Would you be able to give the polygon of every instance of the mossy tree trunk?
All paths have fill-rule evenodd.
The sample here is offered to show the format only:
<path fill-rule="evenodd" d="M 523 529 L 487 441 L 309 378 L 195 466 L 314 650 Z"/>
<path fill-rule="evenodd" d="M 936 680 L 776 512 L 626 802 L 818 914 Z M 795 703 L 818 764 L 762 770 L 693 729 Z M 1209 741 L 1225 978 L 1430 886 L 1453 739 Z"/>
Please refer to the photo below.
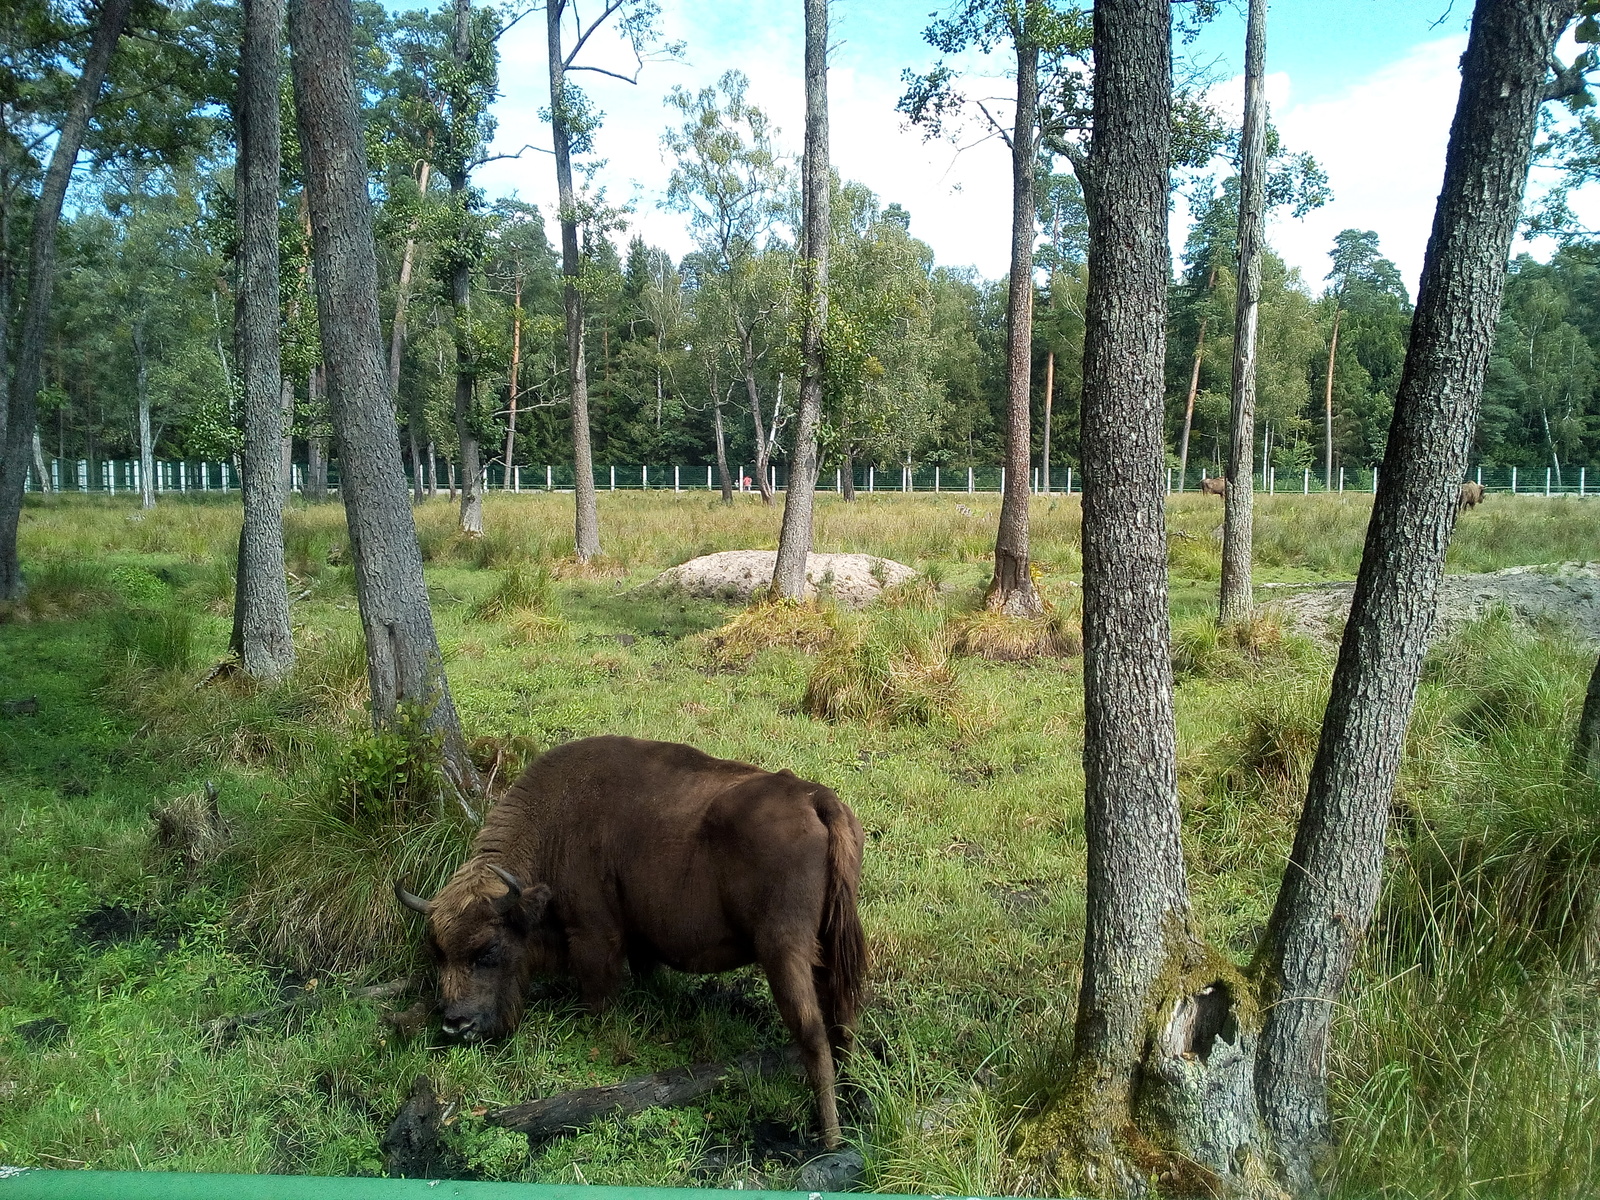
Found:
<path fill-rule="evenodd" d="M 807 561 L 812 542 L 813 512 L 818 460 L 817 433 L 821 418 L 824 360 L 822 339 L 827 319 L 830 183 L 827 71 L 828 0 L 805 0 L 805 68 L 806 124 L 803 170 L 804 232 L 802 359 L 798 421 L 772 587 L 774 595 L 801 601 L 805 598 Z"/>
<path fill-rule="evenodd" d="M 1462 84 L 1400 385 L 1357 582 L 1299 828 L 1258 964 L 1266 1015 L 1257 1070 L 1257 1094 L 1287 1181 L 1298 1192 L 1314 1188 L 1314 1160 L 1329 1138 L 1326 1067 L 1329 1027 L 1357 950 L 1378 903 L 1389 807 L 1429 635 L 1500 307 L 1506 264 L 1528 172 L 1532 140 L 1554 42 L 1573 14 L 1576 0 L 1478 0 L 1462 70 Z"/>
<path fill-rule="evenodd" d="M 994 572 L 985 597 L 986 607 L 1015 616 L 1038 616 L 1043 608 L 1032 578 L 1029 545 L 1029 518 L 1031 450 L 1031 394 L 1033 259 L 1035 232 L 1035 130 L 1037 119 L 1039 50 L 1024 19 L 1018 16 L 1013 34 L 1017 59 L 1017 99 L 1014 125 L 1010 140 L 1013 180 L 1011 250 L 1007 319 L 1006 480 L 996 538 Z"/>
<path fill-rule="evenodd" d="M 389 723 L 401 704 L 419 705 L 428 713 L 428 727 L 443 735 L 446 775 L 464 796 L 481 788 L 465 749 L 432 622 L 413 516 L 401 459 L 397 424 L 381 344 L 376 260 L 366 162 L 353 69 L 351 0 L 291 0 L 289 9 L 295 106 L 305 158 L 305 182 L 312 229 L 315 289 L 332 424 L 341 465 L 341 486 L 356 574 L 357 598 L 365 636 L 373 720 Z"/>
<path fill-rule="evenodd" d="M 1248 1188 L 1259 1176 L 1259 1125 L 1252 1088 L 1256 1021 L 1250 990 L 1238 970 L 1203 946 L 1194 931 L 1180 833 L 1165 548 L 1163 410 L 1168 249 L 1167 208 L 1170 143 L 1170 12 L 1167 0 L 1100 0 L 1094 11 L 1094 133 L 1090 164 L 1098 199 L 1091 211 L 1082 416 L 1085 825 L 1089 856 L 1084 968 L 1068 1074 L 1052 1106 L 1023 1132 L 1023 1158 L 1042 1167 L 1044 1187 L 1117 1195 L 1143 1192 L 1152 1176 L 1179 1195 Z"/>

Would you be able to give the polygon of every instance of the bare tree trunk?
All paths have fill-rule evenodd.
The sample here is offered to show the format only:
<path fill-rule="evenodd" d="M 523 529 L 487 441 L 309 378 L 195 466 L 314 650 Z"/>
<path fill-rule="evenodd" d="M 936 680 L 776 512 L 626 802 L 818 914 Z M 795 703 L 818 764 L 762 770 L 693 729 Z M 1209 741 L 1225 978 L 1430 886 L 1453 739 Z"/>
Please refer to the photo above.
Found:
<path fill-rule="evenodd" d="M 716 456 L 722 503 L 731 505 L 733 501 L 733 487 L 727 459 L 725 435 L 722 412 L 722 399 L 717 375 L 712 373 L 712 401 Z"/>
<path fill-rule="evenodd" d="M 564 285 L 563 298 L 574 446 L 575 550 L 579 562 L 587 562 L 601 553 L 589 421 L 583 302 L 577 284 L 581 271 L 577 233 L 577 211 L 571 165 L 570 132 L 564 105 L 564 74 L 566 65 L 562 49 L 561 22 L 566 0 L 550 0 L 546 3 L 552 134 L 558 184 Z"/>
<path fill-rule="evenodd" d="M 310 500 L 321 501 L 326 499 L 328 487 L 328 438 L 311 431 L 321 425 L 326 415 L 326 366 L 318 363 L 308 374 L 307 469 L 303 487 L 303 496 Z"/>
<path fill-rule="evenodd" d="M 1598 661 L 1589 683 L 1575 741 L 1574 752 L 1574 768 L 1600 780 L 1600 661 Z"/>
<path fill-rule="evenodd" d="M 452 146 L 450 184 L 456 219 L 463 224 L 452 259 L 450 277 L 453 312 L 455 321 L 456 380 L 454 398 L 455 420 L 461 458 L 461 501 L 458 528 L 472 538 L 483 534 L 483 474 L 479 441 L 473 410 L 476 391 L 476 377 L 469 340 L 472 262 L 462 248 L 470 243 L 465 227 L 471 220 L 468 175 L 469 147 Z M 454 0 L 452 49 L 458 71 L 466 72 L 471 56 L 471 0 Z"/>
<path fill-rule="evenodd" d="M 414 421 L 409 418 L 406 423 L 409 457 L 412 473 L 411 485 L 415 503 L 419 503 L 426 497 L 426 470 L 422 460 Z"/>
<path fill-rule="evenodd" d="M 282 441 L 280 326 L 279 203 L 281 144 L 279 88 L 284 18 L 284 0 L 246 0 L 238 89 L 239 152 L 236 169 L 240 235 L 240 325 L 235 338 L 244 390 L 243 521 L 239 545 L 232 644 L 230 649 L 250 676 L 260 679 L 278 678 L 293 666 L 294 654 L 284 558 L 281 486 L 277 459 Z"/>
<path fill-rule="evenodd" d="M 293 383 L 285 377 L 282 381 L 280 399 L 282 418 L 280 448 L 279 483 L 283 501 L 287 501 L 293 495 L 293 458 L 294 394 Z"/>
<path fill-rule="evenodd" d="M 1252 612 L 1253 470 L 1252 461 L 1256 386 L 1257 340 L 1265 207 L 1264 168 L 1266 111 L 1264 88 L 1266 0 L 1249 0 L 1245 65 L 1245 100 L 1238 229 L 1238 276 L 1232 382 L 1231 440 L 1224 513 L 1219 619 L 1223 624 L 1248 620 Z"/>
<path fill-rule="evenodd" d="M 1047 356 L 1046 385 L 1044 399 L 1044 419 L 1041 470 L 1042 493 L 1048 496 L 1051 492 L 1051 446 L 1053 407 L 1053 393 L 1055 358 L 1054 350 L 1050 349 Z"/>
<path fill-rule="evenodd" d="M 358 602 L 366 638 L 369 683 L 374 723 L 388 723 L 401 703 L 420 705 L 429 715 L 428 724 L 443 736 L 445 769 L 462 795 L 478 793 L 480 785 L 465 748 L 433 626 L 418 543 L 401 462 L 396 422 L 382 355 L 376 263 L 366 161 L 353 70 L 351 0 L 292 0 L 290 7 L 293 80 L 311 218 L 317 304 L 328 375 L 330 408 L 341 465 L 341 486 L 355 567 Z"/>
<path fill-rule="evenodd" d="M 1011 254 L 1008 300 L 1008 363 L 1006 484 L 997 531 L 994 572 L 985 597 L 986 607 L 1012 615 L 1036 616 L 1043 608 L 1032 579 L 1029 554 L 1029 519 L 1031 448 L 1030 414 L 1033 275 L 1033 244 L 1035 235 L 1034 158 L 1034 131 L 1037 118 L 1037 70 L 1039 51 L 1024 29 L 1016 32 L 1017 76 L 1017 102 L 1011 150 L 1013 174 Z"/>
<path fill-rule="evenodd" d="M 1529 167 L 1532 139 L 1553 46 L 1574 12 L 1575 0 L 1478 0 L 1462 69 L 1462 85 L 1400 385 L 1361 565 L 1296 839 L 1258 963 L 1268 1009 L 1256 1085 L 1289 1184 L 1302 1191 L 1312 1186 L 1312 1160 L 1329 1139 L 1325 1057 L 1330 1021 L 1379 895 L 1389 806 L 1426 647 L 1501 302 L 1506 265 Z"/>
<path fill-rule="evenodd" d="M 388 370 L 389 386 L 392 402 L 398 404 L 399 385 L 406 338 L 410 283 L 414 267 L 417 244 L 415 237 L 408 237 L 403 250 L 397 285 L 395 310 L 391 330 Z M 418 177 L 419 192 L 425 199 L 431 168 L 430 163 L 425 159 L 419 164 Z"/>
<path fill-rule="evenodd" d="M 1199 376 L 1203 359 L 1204 341 L 1208 318 L 1203 316 L 1199 329 L 1186 402 L 1180 452 L 1179 481 L 1178 491 L 1185 491 L 1188 452 L 1194 407 L 1197 394 Z"/>
<path fill-rule="evenodd" d="M 1332 329 L 1326 375 L 1324 404 L 1325 408 L 1325 467 L 1324 488 L 1331 491 L 1333 474 L 1333 397 L 1334 375 L 1341 309 L 1336 307 Z"/>
<path fill-rule="evenodd" d="M 52 492 L 51 480 L 44 461 L 39 426 L 35 424 L 32 437 L 32 462 L 40 493 L 47 495 Z M 0 367 L 0 374 L 4 373 Z"/>
<path fill-rule="evenodd" d="M 757 380 L 752 334 L 741 318 L 735 316 L 744 382 L 752 418 L 754 435 L 755 469 L 758 487 L 764 503 L 770 505 L 775 502 L 768 469 L 770 446 L 765 429 Z"/>
<path fill-rule="evenodd" d="M 43 351 L 50 320 L 56 260 L 56 234 L 65 193 L 112 55 L 127 20 L 133 0 L 102 0 L 84 67 L 75 86 L 33 212 L 28 263 L 28 286 L 0 455 L 0 600 L 20 598 L 23 588 L 17 542 L 32 432 L 37 420 L 37 394 L 42 382 Z"/>
<path fill-rule="evenodd" d="M 513 470 L 518 401 L 519 395 L 521 324 L 522 316 L 522 270 L 519 262 L 514 279 L 513 335 L 509 385 L 509 410 L 503 460 L 504 464 L 506 487 L 510 486 Z"/>
<path fill-rule="evenodd" d="M 431 498 L 438 498 L 439 492 L 436 447 L 431 437 L 426 445 L 428 478 L 428 493 Z"/>
<path fill-rule="evenodd" d="M 842 471 L 843 499 L 847 502 L 854 502 L 856 498 L 856 491 L 854 481 L 854 455 L 852 450 L 846 449 L 843 455 Z"/>
<path fill-rule="evenodd" d="M 138 410 L 138 428 L 141 470 L 141 506 L 145 509 L 155 508 L 157 484 L 155 476 L 156 467 L 153 450 L 152 419 L 148 383 L 148 372 L 143 323 L 136 321 L 132 328 L 132 342 L 135 353 L 136 377 L 136 395 Z"/>
<path fill-rule="evenodd" d="M 805 52 L 806 142 L 802 173 L 804 208 L 802 366 L 798 419 L 772 587 L 775 595 L 798 600 L 805 599 L 807 559 L 812 545 L 814 497 L 818 464 L 817 433 L 821 415 L 824 363 L 821 338 L 827 322 L 830 188 L 829 125 L 827 83 L 828 0 L 805 0 Z"/>

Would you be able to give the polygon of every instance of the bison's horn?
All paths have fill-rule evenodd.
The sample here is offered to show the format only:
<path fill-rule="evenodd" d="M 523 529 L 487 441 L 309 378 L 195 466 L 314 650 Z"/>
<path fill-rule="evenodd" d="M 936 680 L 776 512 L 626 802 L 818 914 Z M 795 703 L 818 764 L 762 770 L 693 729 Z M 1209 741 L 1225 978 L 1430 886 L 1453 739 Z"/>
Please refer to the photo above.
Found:
<path fill-rule="evenodd" d="M 394 886 L 395 896 L 403 906 L 425 916 L 431 913 L 433 906 L 433 902 L 422 898 L 414 894 L 405 888 L 403 881 L 397 880 Z"/>
<path fill-rule="evenodd" d="M 489 864 L 491 871 L 495 874 L 507 885 L 512 899 L 519 898 L 522 892 L 522 885 L 514 875 L 497 864 Z"/>

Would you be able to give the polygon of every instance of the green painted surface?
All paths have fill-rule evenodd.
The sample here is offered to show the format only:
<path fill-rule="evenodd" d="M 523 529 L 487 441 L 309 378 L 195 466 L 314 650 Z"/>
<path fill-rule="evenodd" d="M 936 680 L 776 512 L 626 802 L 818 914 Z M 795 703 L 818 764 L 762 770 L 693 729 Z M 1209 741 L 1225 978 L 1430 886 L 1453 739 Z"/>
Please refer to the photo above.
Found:
<path fill-rule="evenodd" d="M 692 1189 L 650 1188 L 301 1176 L 198 1174 L 153 1171 L 142 1172 L 53 1171 L 31 1169 L 0 1179 L 0 1200 L 244 1200 L 399 1200 L 445 1200 L 452 1197 L 480 1200 L 687 1200 Z M 751 1191 L 743 1195 L 791 1200 L 820 1200 L 822 1193 Z"/>

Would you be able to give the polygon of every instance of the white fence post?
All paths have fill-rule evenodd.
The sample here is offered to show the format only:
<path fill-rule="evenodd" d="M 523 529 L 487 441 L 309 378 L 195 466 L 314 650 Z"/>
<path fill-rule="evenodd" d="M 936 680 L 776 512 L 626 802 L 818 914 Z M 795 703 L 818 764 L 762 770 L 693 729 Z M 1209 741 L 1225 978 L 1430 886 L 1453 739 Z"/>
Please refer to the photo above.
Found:
<path fill-rule="evenodd" d="M 836 484 L 835 488 L 836 494 L 842 494 L 842 468 L 836 467 Z"/>
<path fill-rule="evenodd" d="M 868 487 L 869 493 L 875 492 L 875 466 L 869 465 Z"/>
<path fill-rule="evenodd" d="M 1268 494 L 1275 494 L 1275 467 L 1271 467 L 1268 472 Z"/>
<path fill-rule="evenodd" d="M 1003 465 L 1000 469 L 1000 475 L 999 492 L 1003 495 L 1006 489 L 1006 469 Z"/>
<path fill-rule="evenodd" d="M 546 487 L 547 491 L 553 491 L 553 471 L 552 466 L 547 464 L 546 473 Z"/>
<path fill-rule="evenodd" d="M 776 473 L 776 466 L 769 466 L 769 484 L 770 488 L 773 492 L 777 492 Z"/>
<path fill-rule="evenodd" d="M 648 490 L 648 468 L 647 464 L 641 464 L 641 490 Z"/>
<path fill-rule="evenodd" d="M 1586 468 L 1580 468 L 1579 493 L 1579 498 L 1584 498 L 1586 493 Z"/>
<path fill-rule="evenodd" d="M 1342 494 L 1345 489 L 1345 469 L 1342 465 L 1339 469 L 1339 492 Z"/>
<path fill-rule="evenodd" d="M 78 487 L 80 492 L 87 493 L 89 489 L 88 486 L 88 466 L 86 460 L 79 460 L 77 465 Z"/>
<path fill-rule="evenodd" d="M 1309 494 L 1309 468 L 1305 468 L 1304 479 L 1303 493 L 1307 495 Z"/>
<path fill-rule="evenodd" d="M 1373 468 L 1371 491 L 1375 495 L 1378 488 L 1378 468 L 1375 464 Z"/>
<path fill-rule="evenodd" d="M 680 467 L 676 465 L 674 467 L 674 491 L 677 492 L 681 491 L 680 478 Z"/>
<path fill-rule="evenodd" d="M 1481 465 L 1476 468 L 1476 481 L 1481 487 L 1482 481 L 1482 468 Z"/>
<path fill-rule="evenodd" d="M 615 467 L 614 465 L 609 468 L 609 490 L 614 491 L 616 487 L 615 478 Z"/>
<path fill-rule="evenodd" d="M 936 494 L 940 491 L 940 468 L 937 463 L 935 466 L 935 486 L 934 490 Z"/>
<path fill-rule="evenodd" d="M 1547 499 L 1551 494 L 1551 479 L 1552 475 L 1551 468 L 1546 467 L 1545 494 Z"/>
<path fill-rule="evenodd" d="M 1518 468 L 1514 465 L 1511 469 L 1511 494 L 1517 494 L 1518 472 Z"/>
<path fill-rule="evenodd" d="M 512 483 L 512 489 L 514 493 L 520 493 L 520 466 L 514 464 L 511 469 Z"/>
<path fill-rule="evenodd" d="M 970 465 L 967 470 L 967 492 L 970 494 L 974 492 L 974 473 L 973 469 Z"/>

